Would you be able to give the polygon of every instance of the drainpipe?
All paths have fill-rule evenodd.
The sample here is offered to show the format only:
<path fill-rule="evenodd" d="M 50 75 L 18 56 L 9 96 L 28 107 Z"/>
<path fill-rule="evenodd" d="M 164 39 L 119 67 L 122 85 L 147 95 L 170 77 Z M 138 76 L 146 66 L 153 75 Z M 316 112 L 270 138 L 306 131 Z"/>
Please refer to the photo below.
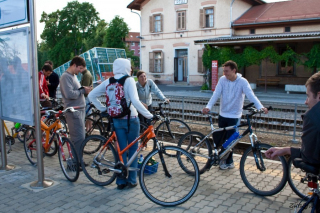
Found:
<path fill-rule="evenodd" d="M 232 7 L 235 0 L 232 0 L 230 7 L 230 37 L 234 36 L 233 35 L 232 30 Z"/>
<path fill-rule="evenodd" d="M 138 13 L 134 11 L 133 12 L 131 8 L 131 12 L 137 14 L 139 16 L 140 20 L 140 35 L 139 37 L 140 41 L 139 46 L 140 50 L 139 57 L 140 64 L 139 69 L 142 70 L 141 53 L 142 50 L 141 49 L 142 33 L 142 26 L 141 15 Z"/>

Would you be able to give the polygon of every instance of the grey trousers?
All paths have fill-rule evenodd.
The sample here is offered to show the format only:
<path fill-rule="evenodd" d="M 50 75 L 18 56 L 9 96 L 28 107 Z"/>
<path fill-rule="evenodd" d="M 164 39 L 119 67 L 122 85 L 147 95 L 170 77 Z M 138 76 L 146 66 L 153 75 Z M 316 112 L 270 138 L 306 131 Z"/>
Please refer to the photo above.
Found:
<path fill-rule="evenodd" d="M 75 147 L 76 151 L 78 155 L 78 157 L 79 161 L 82 154 L 80 149 L 81 147 L 81 145 L 85 138 L 85 109 L 81 110 L 77 109 L 77 111 L 73 112 L 67 112 L 65 115 L 69 131 L 71 141 L 72 141 Z"/>

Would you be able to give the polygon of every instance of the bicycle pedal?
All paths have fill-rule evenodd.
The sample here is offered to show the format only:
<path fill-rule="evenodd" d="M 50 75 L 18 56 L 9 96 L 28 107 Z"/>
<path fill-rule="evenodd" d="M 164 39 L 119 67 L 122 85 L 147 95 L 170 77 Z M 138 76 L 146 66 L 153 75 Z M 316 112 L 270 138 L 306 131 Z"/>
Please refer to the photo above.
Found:
<path fill-rule="evenodd" d="M 103 174 L 106 174 L 110 172 L 110 170 L 108 169 L 104 169 L 100 172 Z"/>

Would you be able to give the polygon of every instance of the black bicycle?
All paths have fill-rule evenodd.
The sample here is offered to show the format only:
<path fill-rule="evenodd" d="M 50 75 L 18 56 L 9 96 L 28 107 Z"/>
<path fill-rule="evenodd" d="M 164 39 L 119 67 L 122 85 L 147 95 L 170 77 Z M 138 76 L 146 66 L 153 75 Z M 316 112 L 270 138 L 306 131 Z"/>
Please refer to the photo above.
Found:
<path fill-rule="evenodd" d="M 267 196 L 273 195 L 281 191 L 286 184 L 288 175 L 286 159 L 283 157 L 279 157 L 275 160 L 266 159 L 264 154 L 271 146 L 267 144 L 264 144 L 257 140 L 257 136 L 253 133 L 250 118 L 255 114 L 262 112 L 253 107 L 253 102 L 242 109 L 250 111 L 246 115 L 246 122 L 239 125 L 231 126 L 217 129 L 213 127 L 213 116 L 218 116 L 219 113 L 209 112 L 208 116 L 211 128 L 211 132 L 206 136 L 199 132 L 193 131 L 190 132 L 181 137 L 178 146 L 186 149 L 194 157 L 198 164 L 199 168 L 201 174 L 208 170 L 213 166 L 218 166 L 221 160 L 224 160 L 235 145 L 239 143 L 241 138 L 242 138 L 249 133 L 251 145 L 247 150 L 245 150 L 241 158 L 240 165 L 240 175 L 245 185 L 253 192 L 258 195 Z M 229 145 L 225 146 L 222 152 L 220 148 L 210 135 L 216 132 L 223 131 L 224 135 L 228 130 L 237 129 L 244 126 L 249 126 L 242 134 L 238 134 L 231 142 Z M 269 106 L 269 110 L 273 109 Z M 211 142 L 213 145 L 213 149 L 212 147 Z"/>
<path fill-rule="evenodd" d="M 312 206 L 311 213 L 315 212 L 320 210 L 320 199 L 319 201 L 320 193 L 319 183 L 320 177 L 320 168 L 316 166 L 308 164 L 299 158 L 293 159 L 295 160 L 290 159 L 289 164 L 289 177 L 288 182 L 293 191 L 299 196 L 303 199 L 295 208 L 301 207 L 298 212 L 300 213 L 307 208 L 309 204 L 313 204 Z M 303 200 L 307 201 L 301 206 L 300 204 Z M 297 184 L 298 178 L 302 178 L 299 180 L 300 184 Z"/>

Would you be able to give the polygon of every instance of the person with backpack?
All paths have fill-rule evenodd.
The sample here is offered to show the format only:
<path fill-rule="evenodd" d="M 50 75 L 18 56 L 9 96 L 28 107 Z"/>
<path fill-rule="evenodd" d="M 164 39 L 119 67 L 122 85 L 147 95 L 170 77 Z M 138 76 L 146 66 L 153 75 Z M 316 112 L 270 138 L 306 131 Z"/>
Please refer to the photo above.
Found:
<path fill-rule="evenodd" d="M 140 70 L 137 72 L 137 76 L 138 80 L 136 83 L 138 94 L 140 100 L 145 107 L 146 108 L 150 111 L 152 110 L 152 99 L 151 92 L 153 92 L 160 100 L 165 101 L 169 103 L 169 99 L 166 98 L 161 91 L 157 86 L 152 79 L 147 79 L 146 74 L 144 71 Z M 139 115 L 139 118 L 141 122 L 145 122 L 145 120 L 143 116 Z"/>
<path fill-rule="evenodd" d="M 139 136 L 139 132 L 140 124 L 137 110 L 144 116 L 149 119 L 153 118 L 153 116 L 143 105 L 139 100 L 137 91 L 134 79 L 130 77 L 131 71 L 131 65 L 129 60 L 121 58 L 117 58 L 113 64 L 113 72 L 114 76 L 104 81 L 90 92 L 88 96 L 90 100 L 100 112 L 107 112 L 111 117 L 113 119 L 114 127 L 120 149 L 122 150 L 130 143 Z M 118 176 L 116 181 L 117 189 L 121 190 L 128 186 L 130 188 L 137 186 L 137 171 L 130 171 L 127 180 Z M 138 147 L 138 143 L 135 143 L 127 152 L 122 155 L 124 163 L 125 165 L 128 159 L 132 157 Z M 98 100 L 102 95 L 106 95 L 106 107 Z M 135 159 L 131 166 L 137 168 L 138 164 L 137 159 Z"/>

